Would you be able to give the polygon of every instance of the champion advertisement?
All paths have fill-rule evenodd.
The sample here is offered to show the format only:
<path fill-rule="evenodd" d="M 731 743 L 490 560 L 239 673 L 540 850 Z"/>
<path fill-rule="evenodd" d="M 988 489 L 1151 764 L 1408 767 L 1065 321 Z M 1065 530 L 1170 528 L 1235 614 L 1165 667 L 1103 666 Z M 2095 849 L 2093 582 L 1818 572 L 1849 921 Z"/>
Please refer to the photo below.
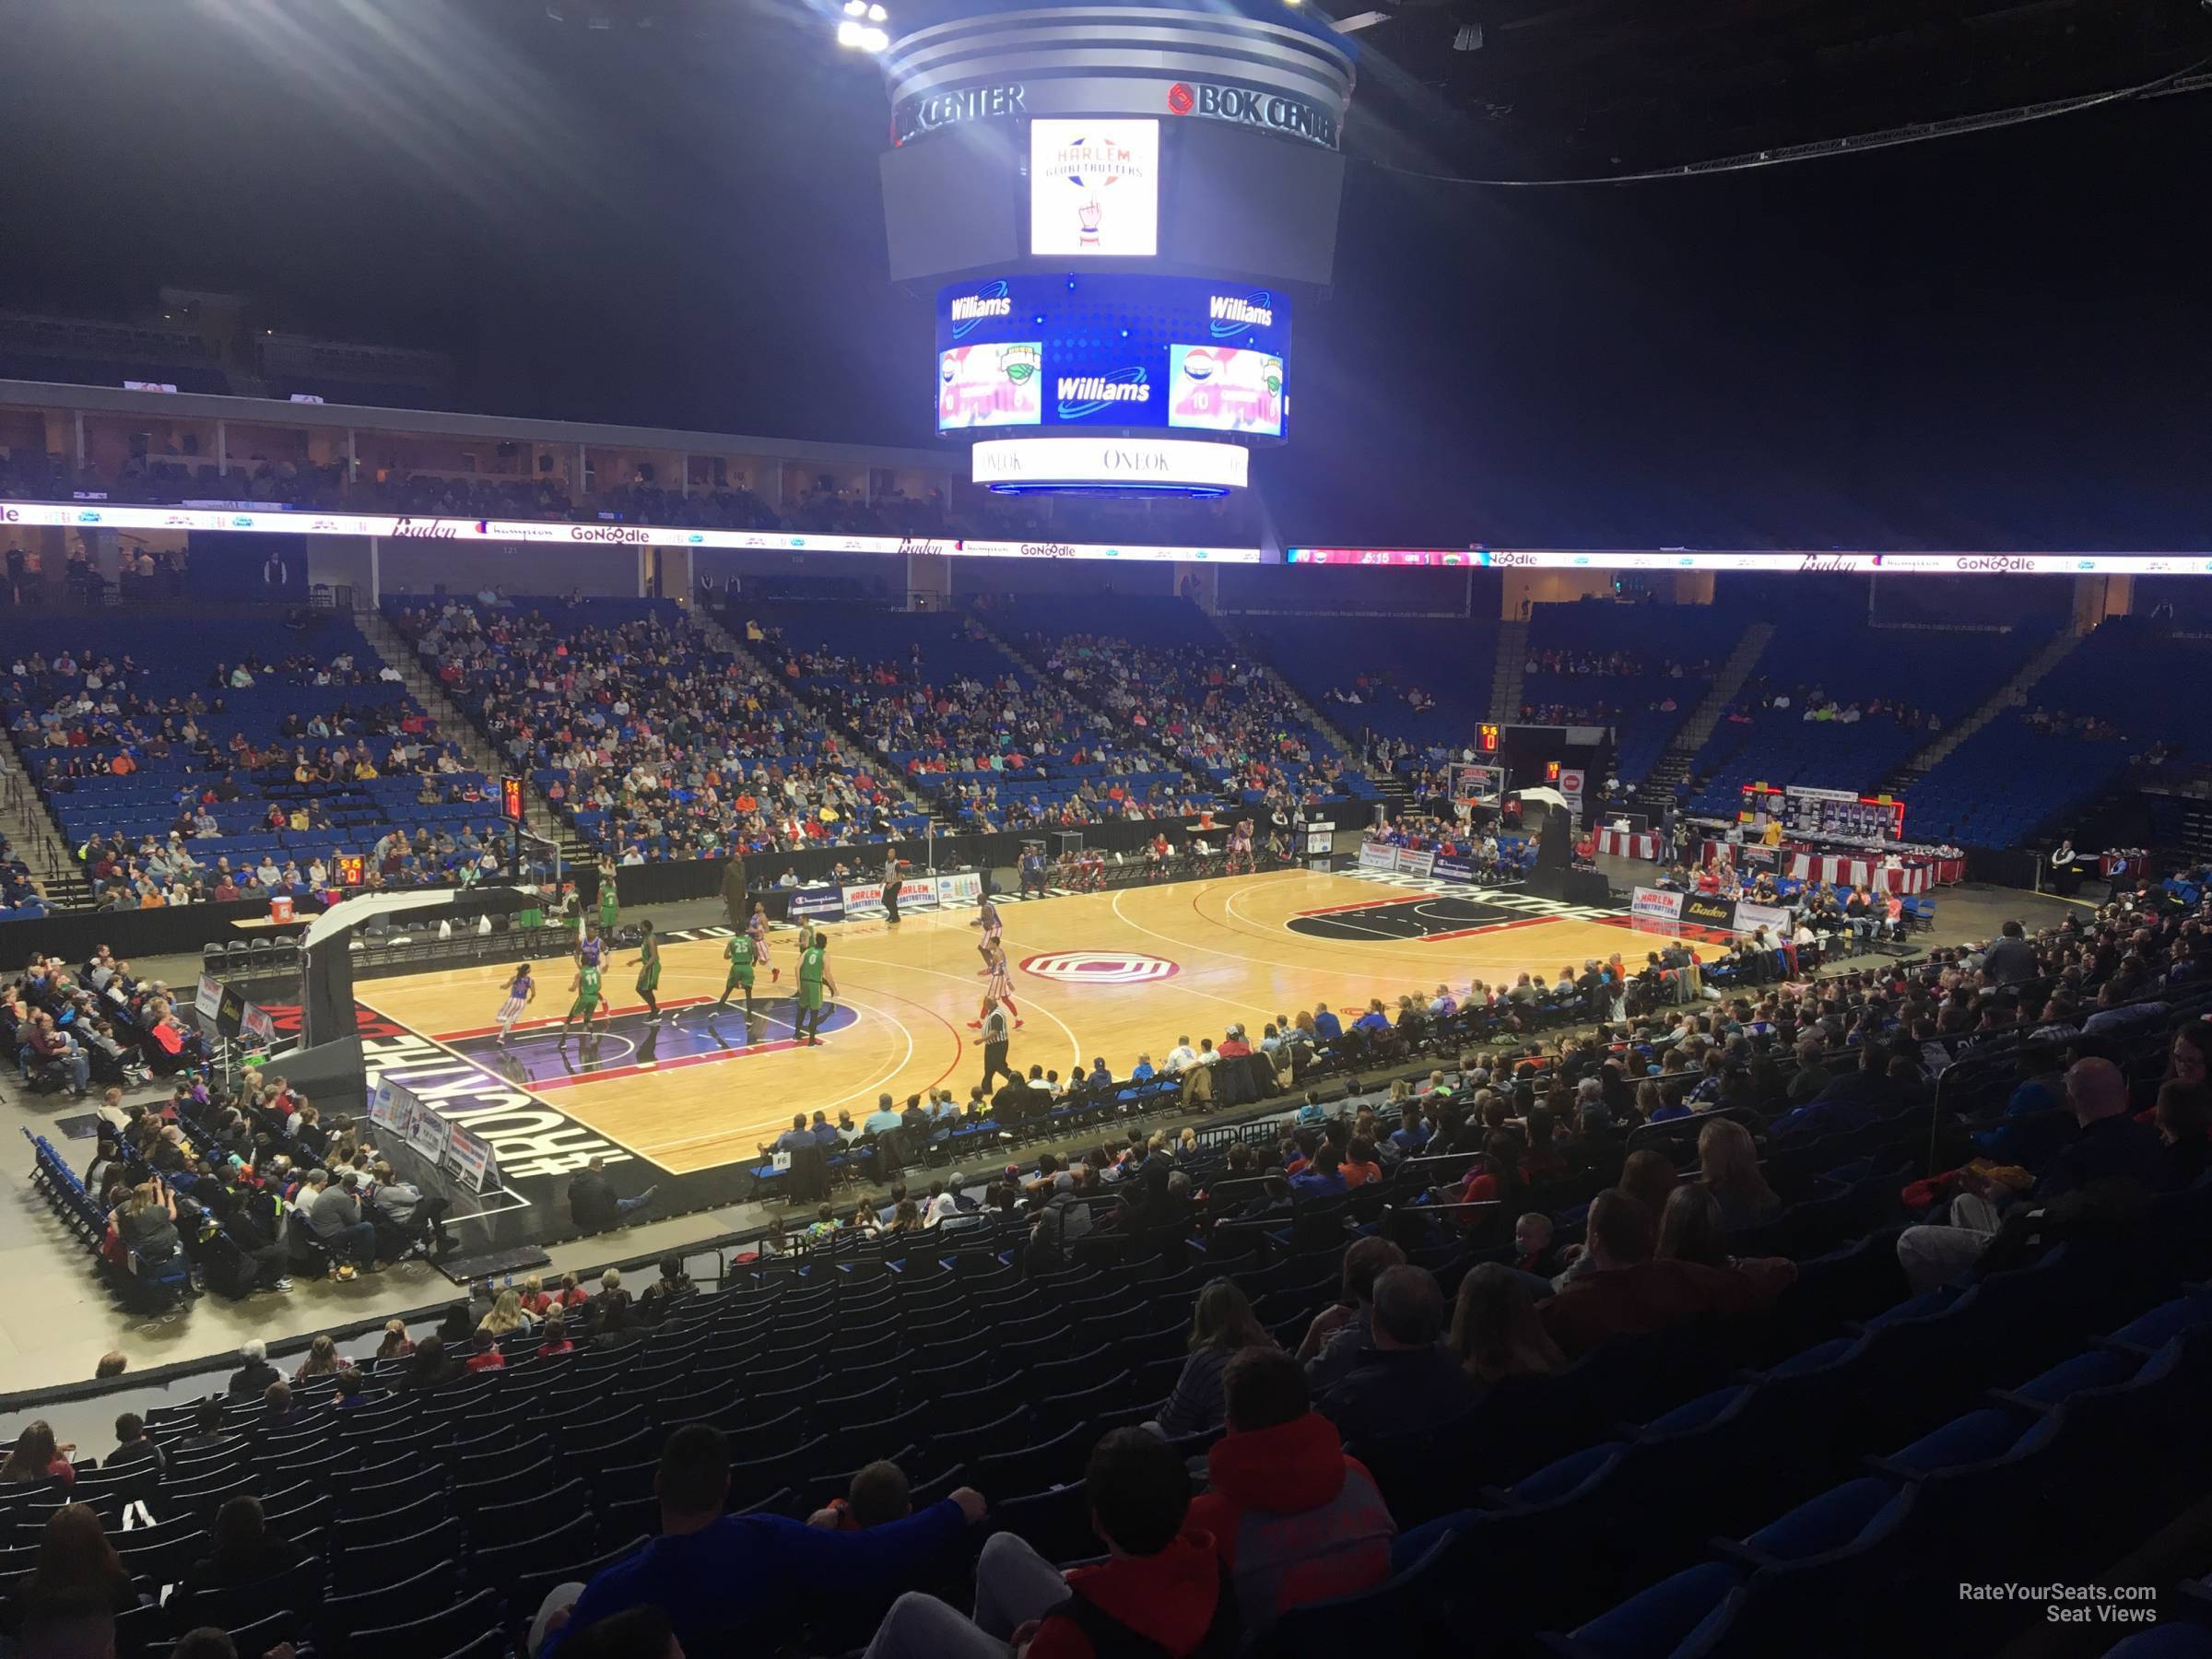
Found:
<path fill-rule="evenodd" d="M 1239 283 L 1136 275 L 995 276 L 941 288 L 935 310 L 939 431 L 1016 425 L 1163 431 L 1177 427 L 1280 439 L 1286 432 L 1290 333 L 1290 302 L 1278 291 Z"/>
<path fill-rule="evenodd" d="M 794 922 L 807 920 L 832 922 L 844 920 L 846 911 L 842 888 L 834 886 L 796 889 L 787 897 L 786 918 Z"/>
<path fill-rule="evenodd" d="M 1152 258 L 1158 253 L 1160 147 L 1159 121 L 1145 119 L 1033 119 L 1030 135 L 1030 255 Z"/>

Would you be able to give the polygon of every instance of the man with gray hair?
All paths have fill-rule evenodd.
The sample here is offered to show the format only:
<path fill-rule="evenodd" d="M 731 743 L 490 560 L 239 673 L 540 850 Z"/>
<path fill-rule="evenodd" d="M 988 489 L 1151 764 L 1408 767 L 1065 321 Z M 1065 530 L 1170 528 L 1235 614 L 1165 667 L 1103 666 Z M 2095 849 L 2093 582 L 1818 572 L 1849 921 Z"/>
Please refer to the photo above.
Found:
<path fill-rule="evenodd" d="M 280 1374 L 276 1368 L 266 1361 L 266 1345 L 257 1338 L 241 1345 L 240 1353 L 242 1364 L 229 1380 L 227 1393 L 235 1397 L 259 1397 L 271 1382 L 280 1380 Z"/>
<path fill-rule="evenodd" d="M 2026 1202 L 2035 1209 L 2100 1181 L 2123 1180 L 2155 1188 L 2162 1145 L 2158 1132 L 2130 1117 L 2127 1080 L 2112 1060 L 2089 1058 L 2077 1061 L 2065 1074 L 2066 1097 L 2078 1129 L 2044 1167 Z M 1960 1176 L 1964 1190 L 1951 1202 L 1948 1224 L 1907 1228 L 1897 1246 L 1900 1262 L 1915 1294 L 1932 1289 L 1970 1273 L 1998 1231 L 2012 1189 L 1969 1170 Z"/>

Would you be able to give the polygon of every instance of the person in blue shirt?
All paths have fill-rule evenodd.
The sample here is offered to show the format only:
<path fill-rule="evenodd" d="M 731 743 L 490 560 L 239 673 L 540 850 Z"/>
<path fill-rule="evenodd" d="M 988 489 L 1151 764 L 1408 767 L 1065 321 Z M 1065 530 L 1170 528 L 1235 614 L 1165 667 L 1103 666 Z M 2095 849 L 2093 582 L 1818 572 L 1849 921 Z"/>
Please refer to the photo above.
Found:
<path fill-rule="evenodd" d="M 1418 1157 L 1430 1139 L 1430 1130 L 1420 1108 L 1409 1105 L 1402 1112 L 1401 1127 L 1392 1134 L 1391 1140 L 1409 1157 Z"/>
<path fill-rule="evenodd" d="M 1354 1029 L 1366 1032 L 1372 1036 L 1387 1035 L 1392 1029 L 1389 1020 L 1378 1000 L 1371 1003 L 1370 1009 L 1356 1021 Z"/>
<path fill-rule="evenodd" d="M 900 1127 L 900 1115 L 894 1110 L 892 1097 L 886 1093 L 880 1095 L 877 1108 L 864 1122 L 862 1126 L 864 1134 L 877 1135 Z"/>
<path fill-rule="evenodd" d="M 1140 1055 L 1138 1062 L 1133 1071 L 1130 1078 L 1133 1083 L 1143 1083 L 1153 1079 L 1157 1074 L 1149 1056 L 1147 1053 Z"/>
<path fill-rule="evenodd" d="M 1313 1014 L 1313 1027 L 1317 1036 L 1323 1041 L 1334 1041 L 1342 1036 L 1342 1026 L 1337 1016 L 1324 1004 L 1317 1005 Z"/>
<path fill-rule="evenodd" d="M 816 1144 L 827 1150 L 834 1151 L 842 1147 L 842 1139 L 836 1126 L 830 1124 L 826 1112 L 818 1110 L 814 1112 L 811 1135 Z"/>
<path fill-rule="evenodd" d="M 1348 1189 L 1339 1171 L 1341 1158 L 1334 1142 L 1324 1141 L 1314 1151 L 1306 1167 L 1289 1179 L 1290 1189 L 1299 1197 L 1312 1199 L 1344 1194 Z"/>
<path fill-rule="evenodd" d="M 792 1128 L 780 1135 L 774 1144 L 775 1151 L 791 1152 L 816 1146 L 818 1142 L 804 1112 L 795 1113 Z"/>
<path fill-rule="evenodd" d="M 1088 1078 L 1088 1085 L 1094 1089 L 1103 1089 L 1111 1088 L 1113 1081 L 1111 1071 L 1102 1057 L 1094 1057 L 1093 1067 Z"/>
<path fill-rule="evenodd" d="M 662 1453 L 654 1487 L 661 1506 L 661 1534 L 637 1553 L 600 1571 L 575 1595 L 573 1583 L 556 1588 L 540 1613 L 547 1633 L 537 1653 L 549 1659 L 576 1633 L 637 1606 L 655 1606 L 665 1611 L 679 1643 L 692 1653 L 716 1652 L 724 1634 L 742 1628 L 748 1639 L 772 1647 L 830 1597 L 859 1596 L 908 1585 L 947 1565 L 944 1559 L 965 1528 L 982 1520 L 987 1504 L 975 1489 L 964 1487 L 907 1517 L 854 1532 L 833 1531 L 771 1514 L 724 1514 L 731 1469 L 726 1439 L 712 1425 L 693 1423 L 675 1430 Z"/>

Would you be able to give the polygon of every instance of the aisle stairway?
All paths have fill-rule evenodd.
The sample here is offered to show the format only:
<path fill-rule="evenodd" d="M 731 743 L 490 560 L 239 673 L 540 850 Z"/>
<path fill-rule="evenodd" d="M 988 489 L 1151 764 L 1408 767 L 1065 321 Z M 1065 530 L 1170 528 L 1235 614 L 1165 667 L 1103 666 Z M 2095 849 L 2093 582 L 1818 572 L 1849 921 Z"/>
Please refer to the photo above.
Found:
<path fill-rule="evenodd" d="M 1499 631 L 1488 717 L 1495 722 L 1511 723 L 1518 719 L 1523 701 L 1530 629 L 1527 619 L 1502 622 Z"/>
<path fill-rule="evenodd" d="M 1693 759 L 1711 735 L 1722 714 L 1740 690 L 1775 631 L 1771 623 L 1759 620 L 1749 625 L 1715 677 L 1704 699 L 1693 710 L 1637 791 L 1634 803 L 1639 811 L 1653 815 L 1677 796 L 1680 786 L 1688 781 Z"/>
<path fill-rule="evenodd" d="M 730 630 L 710 608 L 696 606 L 688 613 L 711 645 L 717 651 L 726 653 L 777 688 L 774 694 L 863 753 L 874 754 L 865 734 L 829 719 L 820 710 L 783 683 L 783 677 L 774 665 L 752 652 L 747 642 Z M 877 779 L 914 815 L 933 820 L 939 834 L 948 832 L 949 823 L 933 802 L 911 789 L 894 766 L 882 767 Z"/>
<path fill-rule="evenodd" d="M 93 904 L 90 888 L 44 800 L 32 782 L 11 735 L 0 730 L 0 831 L 29 869 L 51 909 L 88 909 Z"/>
<path fill-rule="evenodd" d="M 459 746 L 469 766 L 493 780 L 518 775 L 524 779 L 526 829 L 559 847 L 563 870 L 595 865 L 597 855 L 574 827 L 560 817 L 529 776 L 529 771 L 498 751 L 488 736 L 450 698 L 443 684 L 429 673 L 406 639 L 379 609 L 356 609 L 353 618 L 381 661 L 398 670 L 409 692 L 437 720 L 440 737 Z"/>
<path fill-rule="evenodd" d="M 1123 724 L 1108 711 L 1096 706 L 1073 688 L 1050 677 L 1041 663 L 989 622 L 981 613 L 971 609 L 965 614 L 969 626 L 1014 662 L 1022 672 L 1039 685 L 1050 685 L 1097 717 L 1102 730 L 1112 733 L 1118 747 L 1144 757 L 1159 770 L 1182 778 L 1190 787 L 1203 793 L 1210 787 L 1208 781 L 1194 773 L 1171 755 L 1156 745 L 1134 740 Z"/>
<path fill-rule="evenodd" d="M 1940 734 L 1881 783 L 1884 793 L 1901 794 L 2007 709 L 2027 700 L 2027 694 L 2073 653 L 2085 635 L 2062 630 L 2046 642 L 2007 680 L 1962 720 Z"/>

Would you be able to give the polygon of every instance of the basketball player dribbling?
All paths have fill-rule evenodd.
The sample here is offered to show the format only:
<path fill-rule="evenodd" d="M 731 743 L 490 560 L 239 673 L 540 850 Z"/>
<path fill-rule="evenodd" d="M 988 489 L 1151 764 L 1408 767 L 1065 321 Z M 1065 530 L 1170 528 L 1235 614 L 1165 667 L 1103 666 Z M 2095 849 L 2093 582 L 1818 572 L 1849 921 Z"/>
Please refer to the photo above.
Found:
<path fill-rule="evenodd" d="M 747 930 L 754 943 L 755 956 L 759 966 L 769 968 L 771 984 L 780 981 L 781 970 L 773 964 L 768 943 L 769 925 L 763 903 L 755 902 Z"/>
<path fill-rule="evenodd" d="M 971 925 L 981 928 L 982 934 L 978 947 L 984 965 L 978 972 L 986 976 L 990 974 L 993 954 L 999 950 L 1003 929 L 1003 921 L 990 895 L 986 893 L 982 899 L 978 918 Z"/>
<path fill-rule="evenodd" d="M 511 981 L 505 989 L 505 994 L 497 1015 L 497 1022 L 500 1030 L 499 1044 L 503 1047 L 509 1042 L 512 1027 L 535 996 L 535 989 L 529 962 L 519 963 Z"/>

